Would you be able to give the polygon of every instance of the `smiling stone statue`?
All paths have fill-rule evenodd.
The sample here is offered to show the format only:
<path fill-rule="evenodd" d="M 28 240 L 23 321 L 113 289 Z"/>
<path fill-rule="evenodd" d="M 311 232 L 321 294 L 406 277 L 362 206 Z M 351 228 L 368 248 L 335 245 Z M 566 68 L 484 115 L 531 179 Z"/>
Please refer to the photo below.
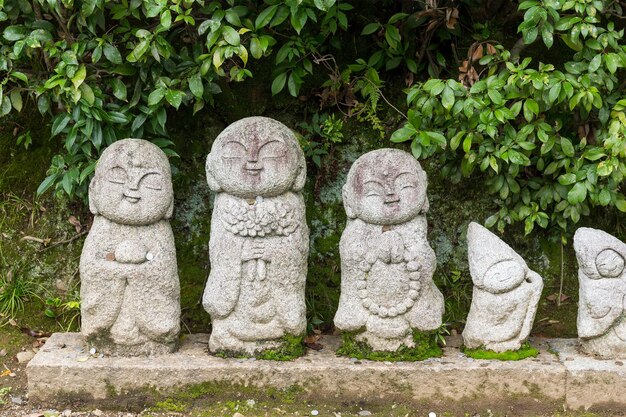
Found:
<path fill-rule="evenodd" d="M 351 167 L 343 191 L 344 206 L 349 220 L 340 240 L 341 271 L 342 277 L 339 307 L 334 319 L 335 326 L 342 331 L 357 332 L 356 338 L 378 351 L 394 351 L 403 346 L 414 347 L 412 330 L 429 331 L 437 329 L 441 324 L 444 307 L 443 297 L 431 279 L 436 266 L 435 254 L 427 242 L 427 222 L 424 214 L 428 211 L 427 188 L 427 177 L 420 165 L 411 155 L 401 150 L 381 149 L 362 155 Z"/>
<path fill-rule="evenodd" d="M 579 282 L 579 305 L 577 323 L 577 327 L 581 348 L 584 352 L 604 358 L 626 358 L 626 244 L 615 237 L 601 230 L 583 227 L 576 230 L 574 237 L 574 246 L 579 266 L 578 274 Z"/>
<path fill-rule="evenodd" d="M 82 251 L 80 263 L 82 332 L 90 344 L 103 353 L 128 356 L 162 354 L 175 350 L 179 329 L 180 310 L 179 301 L 179 284 L 173 235 L 168 220 L 173 212 L 173 195 L 170 167 L 167 157 L 156 145 L 141 139 L 124 139 L 110 145 L 103 153 L 98 163 L 89 190 L 89 207 L 95 217 Z"/>
<path fill-rule="evenodd" d="M 529 269 L 525 261 L 508 245 L 491 232 L 479 224 L 471 222 L 467 231 L 469 267 L 474 285 L 471 306 L 463 333 L 464 346 L 471 349 L 481 348 L 501 352 L 520 349 L 531 331 L 543 287 L 543 279 L 535 272 Z"/>
<path fill-rule="evenodd" d="M 209 345 L 211 352 L 255 354 L 264 350 L 281 347 L 285 335 L 299 336 L 304 333 L 306 326 L 304 291 L 306 278 L 309 234 L 305 219 L 305 206 L 301 192 L 306 178 L 306 167 L 303 153 L 293 133 L 280 122 L 265 117 L 249 117 L 231 124 L 216 138 L 206 162 L 207 181 L 211 189 L 216 192 L 209 243 L 211 270 L 204 293 L 203 304 L 212 319 L 212 331 Z"/>

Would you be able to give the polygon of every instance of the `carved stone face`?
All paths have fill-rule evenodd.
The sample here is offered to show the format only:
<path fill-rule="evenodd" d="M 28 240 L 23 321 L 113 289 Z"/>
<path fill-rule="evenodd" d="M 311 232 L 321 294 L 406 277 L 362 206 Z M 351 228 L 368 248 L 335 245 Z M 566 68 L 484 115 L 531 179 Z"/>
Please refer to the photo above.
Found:
<path fill-rule="evenodd" d="M 262 117 L 251 117 L 237 121 L 226 128 L 217 138 L 207 159 L 207 177 L 209 184 L 214 191 L 221 191 L 243 198 L 253 198 L 258 196 L 273 197 L 291 190 L 298 191 L 303 187 L 306 174 L 304 156 L 293 133 L 281 123 L 271 119 Z"/>
<path fill-rule="evenodd" d="M 103 153 L 97 165 L 94 178 L 90 186 L 90 207 L 92 211 L 116 223 L 131 225 L 147 225 L 171 216 L 173 207 L 173 193 L 170 166 L 166 156 L 156 145 L 141 139 L 124 139 L 110 145 Z"/>
<path fill-rule="evenodd" d="M 344 190 L 344 203 L 348 216 L 352 218 L 359 218 L 367 223 L 378 224 L 399 224 L 415 218 L 421 212 L 427 209 L 426 191 L 427 183 L 426 175 L 416 160 L 409 154 L 400 150 L 390 149 L 382 149 L 367 153 L 358 159 L 351 167 Z"/>

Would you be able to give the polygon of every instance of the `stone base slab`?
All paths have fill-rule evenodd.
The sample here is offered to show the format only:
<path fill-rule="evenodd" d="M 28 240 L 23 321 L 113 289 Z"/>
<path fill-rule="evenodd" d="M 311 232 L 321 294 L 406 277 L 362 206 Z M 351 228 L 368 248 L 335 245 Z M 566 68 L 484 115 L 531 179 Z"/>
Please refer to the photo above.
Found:
<path fill-rule="evenodd" d="M 398 401 L 419 405 L 443 403 L 509 404 L 540 403 L 555 409 L 569 408 L 626 407 L 626 366 L 620 361 L 597 360 L 578 353 L 576 339 L 536 339 L 531 342 L 541 351 L 538 357 L 517 361 L 476 360 L 466 357 L 456 348 L 445 348 L 443 357 L 417 362 L 379 362 L 337 357 L 334 353 L 340 339 L 327 335 L 319 342 L 325 347 L 320 351 L 309 350 L 305 356 L 290 362 L 282 362 L 246 359 L 224 359 L 207 354 L 208 334 L 187 335 L 183 340 L 179 351 L 173 354 L 144 358 L 101 357 L 97 352 L 92 356 L 80 333 L 58 333 L 52 335 L 27 366 L 29 398 L 36 402 L 57 403 L 78 400 L 104 404 L 111 400 L 118 402 L 126 396 L 136 396 L 142 393 L 163 396 L 172 395 L 196 384 L 215 384 L 219 386 L 252 387 L 262 389 L 285 389 L 295 386 L 308 398 L 324 402 L 376 403 Z"/>

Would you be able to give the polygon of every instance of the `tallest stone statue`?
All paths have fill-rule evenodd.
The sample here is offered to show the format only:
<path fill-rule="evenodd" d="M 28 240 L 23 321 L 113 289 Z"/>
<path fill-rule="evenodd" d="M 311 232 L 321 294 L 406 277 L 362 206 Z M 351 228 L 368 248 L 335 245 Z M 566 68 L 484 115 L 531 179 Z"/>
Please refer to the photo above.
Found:
<path fill-rule="evenodd" d="M 249 117 L 231 124 L 216 138 L 206 162 L 207 181 L 212 191 L 216 192 L 209 243 L 211 269 L 204 293 L 203 305 L 212 318 L 212 332 L 209 345 L 211 352 L 252 355 L 262 351 L 281 347 L 286 335 L 299 336 L 305 332 L 306 322 L 304 292 L 306 279 L 309 233 L 306 223 L 304 199 L 301 193 L 307 175 L 304 155 L 293 133 L 280 122 L 265 117 Z"/>

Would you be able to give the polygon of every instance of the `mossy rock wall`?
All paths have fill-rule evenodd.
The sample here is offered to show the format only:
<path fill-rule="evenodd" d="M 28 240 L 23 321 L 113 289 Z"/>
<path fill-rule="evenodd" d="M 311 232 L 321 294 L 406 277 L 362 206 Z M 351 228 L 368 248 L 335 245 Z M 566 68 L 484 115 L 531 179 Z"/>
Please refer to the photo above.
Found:
<path fill-rule="evenodd" d="M 204 162 L 213 140 L 230 123 L 245 116 L 260 115 L 272 117 L 295 129 L 300 122 L 310 122 L 311 110 L 306 103 L 281 96 L 272 101 L 267 90 L 257 83 L 251 86 L 242 83 L 220 95 L 214 110 L 208 109 L 194 116 L 183 111 L 168 114 L 171 136 L 181 157 L 172 160 L 175 195 L 175 215 L 172 223 L 177 245 L 184 330 L 198 332 L 210 330 L 210 319 L 201 306 L 202 293 L 209 273 L 208 241 L 213 197 L 205 181 Z M 65 300 L 77 297 L 77 265 L 84 236 L 49 249 L 40 243 L 22 239 L 26 234 L 60 243 L 75 238 L 78 232 L 68 220 L 73 214 L 86 229 L 92 219 L 83 203 L 60 200 L 50 196 L 34 201 L 34 190 L 43 178 L 52 155 L 61 148 L 58 139 L 48 140 L 49 127 L 35 116 L 29 119 L 34 142 L 28 152 L 16 145 L 11 124 L 5 124 L 0 133 L 0 145 L 5 152 L 0 157 L 0 191 L 3 201 L 0 211 L 1 236 L 0 245 L 1 262 L 19 269 L 20 273 L 36 281 L 42 298 L 58 296 Z M 395 146 L 364 122 L 351 118 L 345 122 L 343 143 L 332 146 L 319 167 L 308 161 L 308 180 L 305 190 L 308 223 L 311 231 L 309 266 L 307 281 L 307 312 L 310 325 L 329 329 L 338 303 L 340 282 L 339 240 L 346 221 L 341 192 L 349 167 L 356 158 L 372 149 Z M 446 321 L 460 329 L 470 306 L 472 286 L 467 263 L 466 228 L 470 221 L 482 222 L 497 209 L 493 197 L 488 195 L 480 179 L 469 178 L 456 185 L 440 177 L 441 168 L 435 160 L 421 162 L 429 176 L 429 240 L 436 253 L 438 262 L 435 281 L 446 297 Z M 533 333 L 574 338 L 578 288 L 575 257 L 570 242 L 562 250 L 559 242 L 551 238 L 548 232 L 538 230 L 526 238 L 521 228 L 511 226 L 503 238 L 527 260 L 529 266 L 544 277 L 545 285 Z M 598 212 L 583 222 L 587 225 L 604 229 L 623 239 L 626 234 L 619 226 L 619 218 L 612 213 Z M 24 320 L 54 329 L 60 320 L 45 320 L 43 301 L 34 300 L 32 304 L 37 305 Z M 558 307 L 550 295 L 558 291 L 563 273 L 563 293 L 569 297 Z M 401 121 L 390 112 L 385 119 L 388 137 Z M 12 197 L 29 204 L 10 203 Z"/>

